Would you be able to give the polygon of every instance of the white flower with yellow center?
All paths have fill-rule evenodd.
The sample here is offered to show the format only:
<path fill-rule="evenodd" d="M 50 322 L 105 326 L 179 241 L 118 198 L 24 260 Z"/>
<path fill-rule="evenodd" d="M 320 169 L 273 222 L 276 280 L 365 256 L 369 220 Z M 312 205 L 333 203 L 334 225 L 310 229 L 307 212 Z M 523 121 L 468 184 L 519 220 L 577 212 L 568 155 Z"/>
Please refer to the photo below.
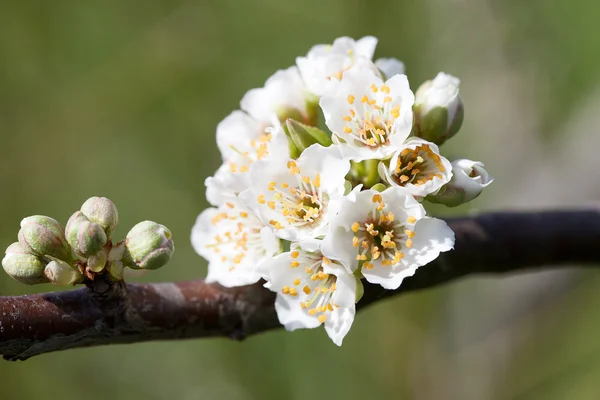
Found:
<path fill-rule="evenodd" d="M 251 187 L 240 195 L 241 200 L 258 214 L 263 223 L 272 227 L 276 236 L 288 240 L 299 240 L 318 237 L 326 234 L 328 221 L 336 213 L 336 207 L 344 193 L 345 177 L 350 168 L 349 162 L 342 159 L 336 147 L 326 147 L 316 144 L 306 149 L 297 160 L 289 159 L 283 162 L 278 159 L 271 159 L 255 163 L 250 172 Z"/>
<path fill-rule="evenodd" d="M 309 96 L 296 66 L 292 66 L 284 70 L 279 70 L 266 81 L 264 87 L 252 89 L 247 92 L 242 99 L 240 104 L 242 109 L 258 121 L 267 122 L 272 121 L 273 117 L 277 117 L 281 119 L 288 118 L 293 118 L 301 122 L 307 123 L 311 123 L 315 113 L 311 110 L 310 104 L 307 99 Z"/>
<path fill-rule="evenodd" d="M 329 257 L 336 257 L 345 265 L 350 267 L 348 273 L 360 268 L 368 282 L 379 284 L 387 289 L 397 289 L 405 278 L 413 275 L 417 268 L 434 260 L 439 254 L 452 249 L 454 244 L 454 233 L 443 220 L 425 217 L 425 209 L 408 193 L 395 187 L 391 187 L 382 192 L 367 190 L 360 192 L 352 191 L 342 202 L 339 214 L 330 222 L 330 231 L 323 241 L 322 252 Z"/>
<path fill-rule="evenodd" d="M 400 187 L 414 196 L 422 197 L 435 193 L 452 178 L 452 165 L 445 157 L 441 156 L 438 146 L 433 143 L 417 138 L 411 138 L 394 154 L 387 165 L 383 162 L 379 164 L 379 171 L 382 178 L 388 182 L 391 186 Z"/>
<path fill-rule="evenodd" d="M 296 62 L 301 75 L 309 91 L 316 96 L 322 96 L 330 93 L 336 86 L 342 78 L 345 73 L 351 69 L 367 69 L 375 71 L 378 70 L 371 61 L 378 41 L 375 37 L 367 36 L 356 41 L 348 37 L 341 37 L 335 40 L 332 45 L 328 45 L 322 44 L 313 46 L 305 57 L 297 57 Z"/>
<path fill-rule="evenodd" d="M 409 87 L 408 81 L 405 75 L 395 75 L 384 83 L 380 78 L 370 71 L 352 70 L 345 74 L 334 95 L 321 97 L 320 103 L 327 125 L 333 133 L 334 143 L 338 143 L 343 156 L 355 161 L 371 159 L 381 159 L 391 156 L 396 150 L 400 148 L 411 132 L 413 118 L 412 107 L 414 100 L 414 96 Z"/>
<path fill-rule="evenodd" d="M 207 198 L 211 204 L 217 206 L 223 203 L 223 197 L 232 194 L 237 194 L 247 189 L 249 185 L 249 178 L 247 173 L 254 162 L 264 159 L 273 154 L 278 155 L 287 153 L 288 149 L 287 139 L 278 122 L 273 120 L 271 124 L 264 122 L 260 122 L 242 111 L 236 110 L 224 119 L 217 127 L 217 143 L 224 163 L 217 171 L 214 176 L 207 178 L 205 183 L 207 187 Z"/>
<path fill-rule="evenodd" d="M 354 320 L 357 285 L 356 278 L 338 261 L 324 257 L 319 248 L 321 241 L 312 239 L 300 243 L 296 242 L 292 243 L 290 252 L 283 253 L 263 263 L 259 269 L 268 283 L 264 286 L 277 293 L 275 308 L 280 322 L 289 331 L 302 328 L 314 328 L 324 324 L 327 333 L 334 343 L 340 346 L 344 337 L 348 332 Z"/>
<path fill-rule="evenodd" d="M 216 282 L 224 286 L 229 287 L 251 284 L 257 282 L 261 277 L 256 269 L 264 259 L 269 259 L 280 251 L 279 241 L 272 233 L 271 229 L 265 226 L 250 210 L 243 206 L 235 196 L 229 196 L 226 202 L 218 208 L 208 208 L 200 214 L 192 230 L 191 239 L 194 250 L 209 262 L 206 282 Z"/>

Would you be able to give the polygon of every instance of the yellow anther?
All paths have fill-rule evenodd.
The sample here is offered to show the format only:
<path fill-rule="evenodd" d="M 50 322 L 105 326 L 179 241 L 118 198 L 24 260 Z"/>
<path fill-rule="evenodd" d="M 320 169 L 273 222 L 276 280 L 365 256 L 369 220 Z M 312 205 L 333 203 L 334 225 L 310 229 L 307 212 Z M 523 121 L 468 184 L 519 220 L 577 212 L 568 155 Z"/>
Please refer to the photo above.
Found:
<path fill-rule="evenodd" d="M 288 293 L 292 296 L 297 296 L 298 293 L 296 288 L 295 287 L 291 287 L 293 288 L 290 288 L 290 293 Z"/>
<path fill-rule="evenodd" d="M 327 304 L 327 308 L 329 311 L 333 311 L 333 307 L 331 303 L 329 303 Z"/>
<path fill-rule="evenodd" d="M 362 254 L 358 254 L 356 257 L 356 260 L 361 261 L 365 261 L 367 259 L 366 255 Z"/>
<path fill-rule="evenodd" d="M 297 258 L 299 256 L 299 252 L 297 251 L 292 251 L 291 253 L 291 257 L 293 258 Z"/>
<path fill-rule="evenodd" d="M 374 264 L 373 264 L 369 262 L 366 262 L 363 264 L 363 268 L 367 269 L 371 269 L 374 268 Z"/>
<path fill-rule="evenodd" d="M 353 104 L 355 100 L 355 96 L 351 95 L 348 95 L 347 100 L 349 104 Z"/>
<path fill-rule="evenodd" d="M 285 294 L 289 294 L 290 292 L 290 287 L 288 286 L 284 286 L 282 289 L 282 293 Z"/>
<path fill-rule="evenodd" d="M 418 220 L 413 216 L 409 216 L 407 219 L 407 222 L 413 224 Z"/>
<path fill-rule="evenodd" d="M 407 246 L 405 247 L 411 248 L 413 244 L 411 239 L 407 239 L 405 245 Z"/>
<path fill-rule="evenodd" d="M 345 134 L 346 132 L 347 134 L 352 133 L 352 129 L 350 127 L 346 126 L 345 126 L 343 130 Z"/>
<path fill-rule="evenodd" d="M 377 203 L 382 202 L 382 198 L 381 194 L 376 194 L 372 196 L 372 201 L 373 203 Z"/>
<path fill-rule="evenodd" d="M 266 202 L 264 198 L 264 194 L 260 194 L 257 198 L 258 202 L 261 204 L 265 204 Z"/>
<path fill-rule="evenodd" d="M 311 289 L 307 284 L 305 287 L 304 285 L 303 292 L 308 295 L 309 294 L 311 293 Z"/>
<path fill-rule="evenodd" d="M 275 203 L 274 201 L 270 201 L 267 203 L 269 208 L 272 210 L 276 209 L 275 208 Z"/>
<path fill-rule="evenodd" d="M 410 238 L 413 238 L 415 234 L 414 231 L 407 229 L 403 232 Z"/>
<path fill-rule="evenodd" d="M 240 217 L 245 218 L 249 217 L 248 216 L 248 213 L 247 212 L 243 212 L 243 211 L 239 213 Z"/>
<path fill-rule="evenodd" d="M 359 239 L 357 237 L 353 237 L 353 245 L 354 247 L 358 247 L 359 245 Z"/>
<path fill-rule="evenodd" d="M 368 98 L 365 94 L 361 99 L 361 103 L 364 103 L 368 102 L 369 99 Z"/>
<path fill-rule="evenodd" d="M 390 92 L 390 88 L 386 85 L 382 85 L 381 87 L 381 91 L 387 94 L 391 93 Z"/>
<path fill-rule="evenodd" d="M 377 87 L 375 84 L 372 84 L 370 87 L 373 92 L 376 93 L 377 93 L 379 89 Z"/>
<path fill-rule="evenodd" d="M 327 319 L 326 315 L 324 314 L 322 314 L 318 316 L 318 318 L 319 322 L 324 323 Z"/>
<path fill-rule="evenodd" d="M 326 257 L 322 257 L 322 262 L 326 265 L 327 265 L 331 264 L 331 260 Z"/>
<path fill-rule="evenodd" d="M 268 186 L 268 190 L 272 191 L 275 190 L 276 186 L 276 182 L 272 181 L 271 181 Z"/>
<path fill-rule="evenodd" d="M 315 178 L 312 182 L 315 187 L 318 188 L 319 188 L 321 183 L 321 179 L 320 174 L 317 173 Z M 314 200 L 312 201 L 316 203 L 316 200 Z"/>
<path fill-rule="evenodd" d="M 293 283 L 295 284 L 293 285 L 299 285 L 300 283 L 300 279 L 296 278 Z"/>
<path fill-rule="evenodd" d="M 311 309 L 308 312 L 308 313 L 310 316 L 314 316 L 317 312 L 317 309 L 315 308 Z"/>
<path fill-rule="evenodd" d="M 360 228 L 360 224 L 358 222 L 354 222 L 351 227 L 352 231 L 357 233 Z"/>
<path fill-rule="evenodd" d="M 392 98 L 390 96 L 386 96 L 385 98 L 384 96 L 384 103 L 387 103 L 392 101 Z"/>

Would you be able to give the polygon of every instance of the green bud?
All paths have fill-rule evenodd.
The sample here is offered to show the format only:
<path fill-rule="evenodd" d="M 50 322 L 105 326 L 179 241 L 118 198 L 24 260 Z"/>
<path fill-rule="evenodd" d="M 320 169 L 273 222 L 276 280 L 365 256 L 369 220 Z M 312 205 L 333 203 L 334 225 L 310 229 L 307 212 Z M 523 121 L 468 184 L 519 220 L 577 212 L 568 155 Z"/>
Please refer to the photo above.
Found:
<path fill-rule="evenodd" d="M 93 272 L 97 273 L 103 270 L 106 265 L 108 257 L 108 251 L 104 248 L 96 254 L 91 256 L 87 260 L 87 265 L 89 269 Z"/>
<path fill-rule="evenodd" d="M 100 224 L 91 221 L 80 211 L 78 211 L 72 215 L 67 224 L 65 232 L 67 240 L 73 249 L 74 252 L 80 256 L 86 258 L 96 254 L 106 245 L 108 239 L 104 230 Z"/>
<path fill-rule="evenodd" d="M 67 261 L 72 260 L 71 250 L 65 238 L 63 229 L 57 221 L 49 217 L 43 216 L 33 216 L 25 218 L 21 222 L 21 228 L 18 234 L 19 243 L 30 253 L 39 256 L 50 256 Z"/>
<path fill-rule="evenodd" d="M 123 264 L 119 261 L 113 261 L 108 264 L 107 269 L 109 275 L 113 280 L 118 281 L 122 281 L 123 279 L 124 272 L 124 268 Z"/>
<path fill-rule="evenodd" d="M 413 132 L 416 136 L 440 145 L 457 133 L 462 125 L 464 114 L 464 109 L 462 101 L 459 95 L 459 85 L 460 81 L 455 77 L 443 73 L 439 73 L 434 80 L 425 82 L 420 86 L 415 95 L 415 103 L 413 108 L 414 116 L 414 121 Z"/>
<path fill-rule="evenodd" d="M 65 262 L 60 260 L 54 259 L 47 265 L 44 272 L 49 281 L 55 285 L 64 286 L 74 284 L 83 281 L 83 275 L 77 270 Z"/>
<path fill-rule="evenodd" d="M 152 270 L 160 268 L 168 263 L 174 251 L 174 243 L 172 239 L 172 235 L 168 228 L 155 222 L 149 221 L 145 221 L 139 223 L 132 228 L 126 237 L 125 244 L 126 250 L 123 256 L 123 262 L 125 266 L 135 269 L 147 269 Z"/>
<path fill-rule="evenodd" d="M 284 128 L 285 133 L 300 153 L 312 145 L 316 143 L 320 144 L 325 147 L 331 146 L 332 142 L 331 138 L 323 131 L 316 127 L 307 125 L 290 118 L 286 120 Z"/>
<path fill-rule="evenodd" d="M 117 227 L 119 222 L 118 211 L 114 203 L 106 197 L 91 197 L 81 206 L 81 212 L 92 222 L 98 223 L 103 229 L 109 239 L 111 235 Z"/>
<path fill-rule="evenodd" d="M 2 265 L 6 273 L 14 279 L 24 284 L 32 285 L 42 283 L 48 282 L 48 281 L 44 274 L 45 265 L 38 256 L 32 254 L 18 242 L 17 242 L 10 245 L 5 252 L 5 256 L 2 261 Z"/>

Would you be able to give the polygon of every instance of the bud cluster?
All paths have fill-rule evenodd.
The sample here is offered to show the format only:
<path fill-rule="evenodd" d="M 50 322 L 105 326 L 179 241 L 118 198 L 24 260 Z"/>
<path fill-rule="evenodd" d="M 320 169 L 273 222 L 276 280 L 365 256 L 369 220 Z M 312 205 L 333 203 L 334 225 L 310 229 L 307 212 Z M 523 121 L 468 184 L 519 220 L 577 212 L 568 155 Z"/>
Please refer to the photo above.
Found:
<path fill-rule="evenodd" d="M 141 222 L 132 228 L 124 241 L 113 244 L 111 237 L 119 223 L 118 210 L 112 201 L 104 197 L 91 197 L 69 219 L 64 230 L 58 221 L 46 216 L 31 216 L 22 220 L 17 242 L 13 243 L 6 249 L 2 264 L 6 273 L 19 282 L 30 285 L 50 282 L 56 285 L 70 285 L 84 282 L 87 278 L 93 280 L 97 274 L 107 273 L 113 280 L 122 280 L 125 266 L 133 269 L 157 269 L 168 263 L 174 251 L 174 246 L 171 233 L 165 226 L 149 221 Z"/>

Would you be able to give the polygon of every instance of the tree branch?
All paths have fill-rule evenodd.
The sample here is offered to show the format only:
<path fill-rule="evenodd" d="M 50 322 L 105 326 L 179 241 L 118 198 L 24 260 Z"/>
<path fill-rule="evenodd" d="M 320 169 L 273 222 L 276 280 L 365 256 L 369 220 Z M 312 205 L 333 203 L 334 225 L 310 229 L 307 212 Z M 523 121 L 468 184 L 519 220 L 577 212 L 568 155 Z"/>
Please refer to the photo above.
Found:
<path fill-rule="evenodd" d="M 12 297 L 0 297 L 0 353 L 8 360 L 23 360 L 39 354 L 82 347 L 148 341 L 223 336 L 238 340 L 253 334 L 280 327 L 273 305 L 275 295 L 258 284 L 244 287 L 226 288 L 200 280 L 176 283 L 136 284 L 112 283 L 100 277 L 82 289 L 64 292 Z M 473 217 L 451 219 L 447 221 L 456 234 L 455 250 L 441 255 L 437 260 L 418 270 L 414 276 L 406 279 L 397 291 L 385 291 L 379 286 L 366 284 L 364 297 L 359 304 L 360 308 L 389 296 L 436 286 L 467 275 L 509 273 L 568 264 L 588 265 L 600 262 L 600 212 L 591 210 L 523 213 L 491 213 Z"/>

